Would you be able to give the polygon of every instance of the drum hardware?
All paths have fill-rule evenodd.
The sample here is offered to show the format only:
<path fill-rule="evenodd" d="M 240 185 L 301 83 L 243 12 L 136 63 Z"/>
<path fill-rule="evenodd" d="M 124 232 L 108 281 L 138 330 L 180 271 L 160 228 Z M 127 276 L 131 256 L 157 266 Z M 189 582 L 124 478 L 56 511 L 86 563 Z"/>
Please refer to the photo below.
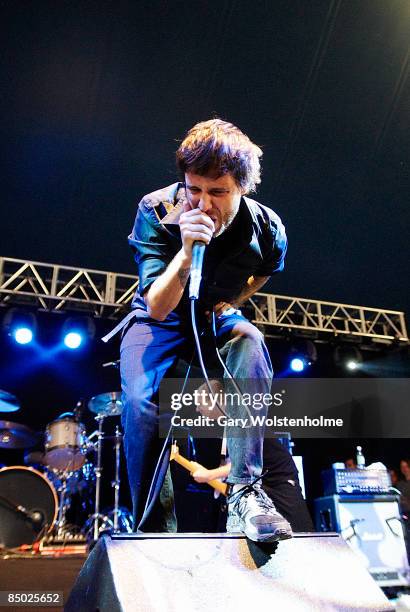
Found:
<path fill-rule="evenodd" d="M 0 448 L 11 449 L 15 449 L 28 448 L 34 446 L 38 442 L 40 438 L 39 434 L 35 432 L 28 427 L 22 424 L 13 422 L 0 420 Z"/>
<path fill-rule="evenodd" d="M 116 533 L 133 533 L 133 520 L 132 513 L 126 508 L 120 506 L 117 511 L 118 528 Z M 104 508 L 100 513 L 101 522 L 99 528 L 99 534 L 100 536 L 106 533 L 114 533 L 114 508 Z M 91 519 L 86 524 L 84 531 L 89 533 L 91 525 Z"/>
<path fill-rule="evenodd" d="M 89 439 L 96 434 L 98 435 L 97 448 L 97 465 L 94 469 L 97 478 L 96 487 L 95 512 L 90 518 L 93 519 L 93 537 L 95 541 L 100 533 L 108 530 L 114 533 L 119 533 L 119 517 L 121 513 L 119 506 L 120 483 L 121 483 L 120 477 L 121 445 L 123 436 L 118 426 L 116 426 L 115 435 L 111 436 L 105 436 L 102 431 L 105 415 L 101 415 L 97 418 L 100 426 L 98 432 L 94 432 Z M 107 513 L 100 513 L 100 490 L 102 475 L 101 459 L 102 443 L 105 440 L 114 440 L 115 466 L 115 475 L 114 480 L 110 483 L 114 491 L 114 508 Z M 102 519 L 102 525 L 98 528 L 98 521 Z M 124 514 L 124 509 L 121 514 Z M 109 517 L 112 516 L 112 521 Z"/>
<path fill-rule="evenodd" d="M 82 468 L 74 472 L 68 473 L 66 475 L 67 491 L 67 495 L 71 497 L 76 494 L 83 493 L 86 491 L 89 492 L 95 481 L 94 467 L 92 463 L 87 460 Z M 47 476 L 57 490 L 62 489 L 62 481 L 61 479 L 63 475 L 54 470 L 47 470 Z"/>
<path fill-rule="evenodd" d="M 121 398 L 121 392 L 116 391 L 102 394 L 96 396 L 91 399 L 88 404 L 89 410 L 96 414 L 95 420 L 98 422 L 98 430 L 89 436 L 88 441 L 97 435 L 97 442 L 92 445 L 97 453 L 97 461 L 94 469 L 96 477 L 95 498 L 95 502 L 94 513 L 87 522 L 91 527 L 93 540 L 96 541 L 102 532 L 108 530 L 117 533 L 119 530 L 119 518 L 120 514 L 119 507 L 120 477 L 120 452 L 122 435 L 117 425 L 114 436 L 104 436 L 103 430 L 105 418 L 112 416 L 119 416 L 122 412 L 123 405 Z M 115 467 L 115 478 L 111 484 L 114 489 L 114 508 L 112 512 L 113 519 L 111 520 L 109 516 L 100 512 L 102 468 L 102 447 L 104 439 L 114 439 Z"/>
<path fill-rule="evenodd" d="M 97 452 L 97 463 L 94 469 L 96 478 L 95 501 L 94 513 L 87 521 L 83 531 L 88 534 L 92 533 L 92 538 L 95 542 L 101 534 L 106 532 L 115 533 L 119 533 L 123 531 L 132 532 L 133 528 L 133 522 L 131 513 L 125 508 L 119 507 L 120 485 L 120 475 L 121 447 L 123 435 L 117 425 L 114 436 L 105 436 L 103 432 L 103 426 L 106 415 L 102 414 L 95 417 L 99 424 L 99 428 L 97 433 L 98 437 L 96 444 Z M 114 507 L 108 510 L 100 511 L 100 497 L 102 473 L 102 463 L 101 459 L 102 451 L 102 443 L 109 440 L 114 440 L 115 468 L 115 476 L 111 484 L 114 491 Z M 91 438 L 96 432 L 89 437 Z"/>
<path fill-rule="evenodd" d="M 0 412 L 6 412 L 8 413 L 18 411 L 20 408 L 20 403 L 16 396 L 4 390 L 0 390 Z"/>
<path fill-rule="evenodd" d="M 95 476 L 93 467 L 90 462 L 86 462 L 82 468 L 73 472 L 61 473 L 56 470 L 48 470 L 47 474 L 49 479 L 53 484 L 59 496 L 59 509 L 57 521 L 53 530 L 47 542 L 47 545 L 63 544 L 69 541 L 82 542 L 86 541 L 84 530 L 84 526 L 92 511 L 92 494 Z"/>
<path fill-rule="evenodd" d="M 88 521 L 93 525 L 92 530 L 94 541 L 97 541 L 100 532 L 99 523 L 100 518 L 105 523 L 108 519 L 108 517 L 104 516 L 100 513 L 100 500 L 101 488 L 102 466 L 102 445 L 104 437 L 103 427 L 105 416 L 104 414 L 98 414 L 95 418 L 98 424 L 97 440 L 96 444 L 97 456 L 97 463 L 94 470 L 96 476 L 95 499 L 94 512 Z M 112 522 L 111 525 L 113 527 Z"/>
<path fill-rule="evenodd" d="M 113 533 L 119 533 L 118 521 L 119 515 L 119 502 L 120 480 L 120 450 L 122 438 L 122 434 L 121 434 L 118 426 L 116 426 L 115 435 L 115 443 L 114 447 L 115 451 L 115 480 L 111 484 L 114 489 L 114 501 L 113 524 Z"/>
<path fill-rule="evenodd" d="M 59 508 L 57 521 L 54 527 L 53 534 L 53 538 L 58 540 L 65 539 L 72 537 L 73 535 L 67 527 L 66 520 L 66 512 L 69 505 L 69 501 L 67 495 L 67 480 L 71 474 L 67 473 L 60 474 L 60 485 L 58 489 L 59 497 Z"/>

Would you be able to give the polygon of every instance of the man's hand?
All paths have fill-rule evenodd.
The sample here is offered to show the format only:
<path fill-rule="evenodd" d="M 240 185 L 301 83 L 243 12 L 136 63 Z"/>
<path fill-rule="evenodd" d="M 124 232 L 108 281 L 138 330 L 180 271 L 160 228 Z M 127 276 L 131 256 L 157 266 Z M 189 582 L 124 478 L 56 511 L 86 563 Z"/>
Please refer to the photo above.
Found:
<path fill-rule="evenodd" d="M 231 309 L 235 309 L 236 307 L 234 304 L 226 302 L 218 302 L 213 308 L 213 310 L 218 318 L 225 310 Z"/>
<path fill-rule="evenodd" d="M 189 260 L 192 256 L 192 246 L 195 241 L 200 241 L 209 244 L 215 231 L 215 226 L 213 221 L 208 215 L 204 213 L 198 208 L 192 209 L 187 201 L 184 205 L 184 212 L 180 215 L 179 223 L 184 254 Z"/>
<path fill-rule="evenodd" d="M 238 295 L 232 298 L 230 302 L 220 302 L 213 307 L 213 309 L 217 317 L 221 315 L 224 311 L 230 308 L 238 309 L 241 305 L 245 302 L 266 283 L 269 279 L 269 277 L 258 277 L 250 276 L 246 284 L 238 294 Z M 208 317 L 208 320 L 210 320 L 210 310 L 205 313 Z"/>
<path fill-rule="evenodd" d="M 213 312 L 215 313 L 216 317 L 218 317 L 225 311 L 229 309 L 237 309 L 237 305 L 233 303 L 223 302 L 218 302 L 213 308 Z M 206 315 L 209 323 L 211 320 L 211 311 L 207 310 L 209 311 L 205 311 L 205 315 Z"/>

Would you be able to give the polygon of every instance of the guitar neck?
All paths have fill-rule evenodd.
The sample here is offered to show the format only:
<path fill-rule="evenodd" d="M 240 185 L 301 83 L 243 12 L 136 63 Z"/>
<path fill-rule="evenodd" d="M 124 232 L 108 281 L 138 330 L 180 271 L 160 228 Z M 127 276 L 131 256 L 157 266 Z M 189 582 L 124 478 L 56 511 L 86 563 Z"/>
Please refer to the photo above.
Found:
<path fill-rule="evenodd" d="M 190 472 L 195 471 L 196 467 L 193 463 L 184 457 L 179 454 L 179 452 L 175 452 L 177 453 L 172 453 L 171 458 L 177 462 L 180 465 L 186 469 Z M 227 484 L 222 482 L 218 480 L 212 480 L 206 483 L 224 495 L 228 494 L 227 493 Z"/>

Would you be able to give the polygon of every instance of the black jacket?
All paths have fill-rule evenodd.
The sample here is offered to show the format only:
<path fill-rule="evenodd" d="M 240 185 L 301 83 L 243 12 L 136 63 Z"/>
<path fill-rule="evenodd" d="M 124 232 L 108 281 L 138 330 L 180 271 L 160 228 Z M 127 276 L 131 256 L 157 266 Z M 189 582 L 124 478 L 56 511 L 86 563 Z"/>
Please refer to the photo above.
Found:
<path fill-rule="evenodd" d="M 242 197 L 238 213 L 231 225 L 220 237 L 213 239 L 207 248 L 204 261 L 203 274 L 199 303 L 206 309 L 221 301 L 231 301 L 239 294 L 250 276 L 269 276 L 283 270 L 287 244 L 285 229 L 278 215 L 270 209 L 247 197 Z M 178 219 L 183 210 L 183 204 L 186 199 L 183 183 L 176 183 L 145 196 L 139 204 L 134 227 L 128 239 L 133 250 L 138 267 L 139 287 L 133 301 L 133 308 L 147 310 L 142 297 L 149 287 L 163 272 L 182 246 Z M 187 289 L 176 311 L 179 315 L 188 314 Z"/>

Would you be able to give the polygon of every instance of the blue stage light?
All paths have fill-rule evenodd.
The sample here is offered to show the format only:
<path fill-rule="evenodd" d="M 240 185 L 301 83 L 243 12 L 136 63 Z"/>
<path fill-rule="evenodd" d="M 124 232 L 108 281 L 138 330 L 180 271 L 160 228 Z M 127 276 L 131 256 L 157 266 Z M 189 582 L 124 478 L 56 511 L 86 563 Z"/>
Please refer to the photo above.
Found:
<path fill-rule="evenodd" d="M 33 331 L 29 327 L 25 327 L 21 326 L 22 327 L 17 327 L 12 331 L 12 335 L 14 339 L 18 344 L 25 345 L 31 343 L 33 339 Z"/>
<path fill-rule="evenodd" d="M 293 357 L 290 363 L 290 367 L 293 372 L 302 372 L 305 368 L 306 364 L 304 360 L 299 357 L 295 357 L 294 359 Z"/>
<path fill-rule="evenodd" d="M 67 333 L 64 337 L 64 343 L 66 347 L 71 349 L 75 349 L 79 348 L 82 344 L 83 342 L 83 338 L 81 334 L 75 331 L 72 331 Z"/>
<path fill-rule="evenodd" d="M 66 319 L 61 331 L 64 345 L 68 348 L 73 350 L 81 348 L 82 350 L 94 338 L 96 331 L 95 323 L 91 317 L 78 315 L 80 316 L 72 316 Z"/>
<path fill-rule="evenodd" d="M 7 335 L 16 343 L 22 345 L 27 345 L 35 341 L 37 334 L 37 321 L 34 313 L 21 308 L 13 307 L 6 311 L 0 326 L 0 331 L 4 330 Z"/>

